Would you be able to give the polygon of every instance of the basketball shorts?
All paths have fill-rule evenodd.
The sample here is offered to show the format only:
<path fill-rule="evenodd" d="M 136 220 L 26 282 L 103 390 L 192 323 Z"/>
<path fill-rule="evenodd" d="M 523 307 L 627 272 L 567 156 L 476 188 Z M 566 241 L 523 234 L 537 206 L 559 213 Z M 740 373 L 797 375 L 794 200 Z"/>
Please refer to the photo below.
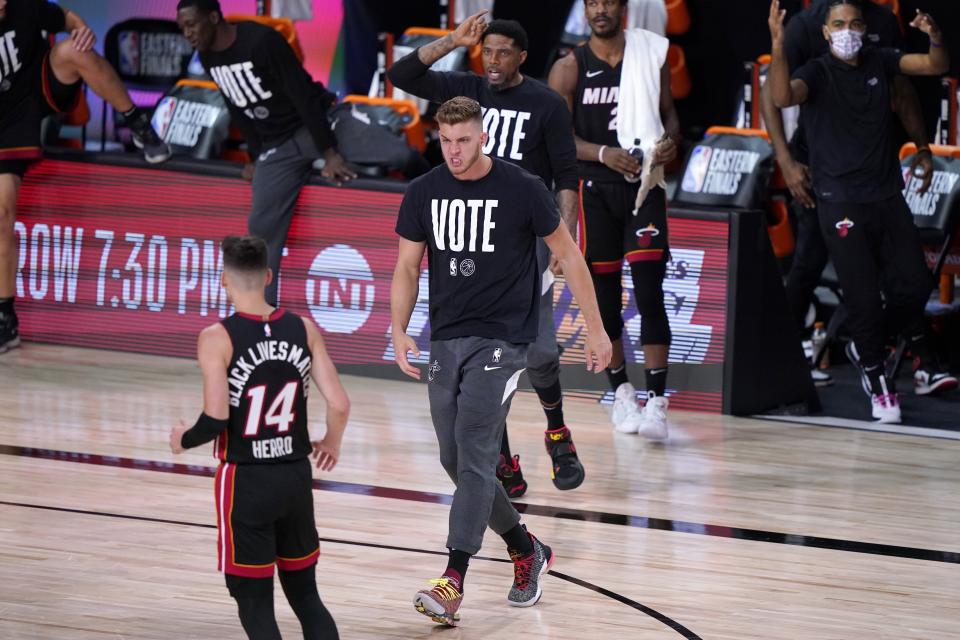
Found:
<path fill-rule="evenodd" d="M 41 153 L 41 121 L 49 115 L 68 112 L 75 108 L 80 100 L 82 84 L 81 80 L 69 85 L 61 83 L 55 76 L 47 53 L 33 73 L 36 87 L 34 94 L 26 99 L 22 105 L 0 118 L 0 174 L 11 173 L 23 178 L 30 160 L 39 159 Z"/>
<path fill-rule="evenodd" d="M 580 243 L 588 265 L 595 274 L 620 272 L 624 257 L 629 263 L 644 262 L 662 262 L 667 259 L 669 248 L 665 191 L 659 187 L 652 189 L 638 210 L 637 215 L 633 215 L 639 183 L 615 182 L 602 182 L 587 180 L 580 183 L 581 218 L 580 223 Z"/>
<path fill-rule="evenodd" d="M 315 525 L 311 465 L 308 458 L 295 461 L 267 464 L 245 464 L 223 463 L 216 471 L 215 490 L 218 525 L 218 570 L 231 575 L 256 578 L 273 577 L 275 566 L 283 571 L 298 571 L 314 565 L 319 557 L 319 540 Z"/>

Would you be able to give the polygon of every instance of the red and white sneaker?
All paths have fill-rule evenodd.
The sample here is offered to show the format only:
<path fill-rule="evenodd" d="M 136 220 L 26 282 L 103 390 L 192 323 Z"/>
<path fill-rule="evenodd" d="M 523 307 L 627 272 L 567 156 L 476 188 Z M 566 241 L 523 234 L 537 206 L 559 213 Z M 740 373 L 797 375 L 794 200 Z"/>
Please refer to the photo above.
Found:
<path fill-rule="evenodd" d="M 430 583 L 434 585 L 431 589 L 418 591 L 413 600 L 415 608 L 418 612 L 431 618 L 434 622 L 450 626 L 456 626 L 460 619 L 459 608 L 462 602 L 463 594 L 459 582 L 454 578 L 445 576 L 437 579 L 431 579 Z"/>
<path fill-rule="evenodd" d="M 914 391 L 916 395 L 930 395 L 955 389 L 958 387 L 958 379 L 947 372 L 923 368 L 917 368 L 914 373 Z"/>

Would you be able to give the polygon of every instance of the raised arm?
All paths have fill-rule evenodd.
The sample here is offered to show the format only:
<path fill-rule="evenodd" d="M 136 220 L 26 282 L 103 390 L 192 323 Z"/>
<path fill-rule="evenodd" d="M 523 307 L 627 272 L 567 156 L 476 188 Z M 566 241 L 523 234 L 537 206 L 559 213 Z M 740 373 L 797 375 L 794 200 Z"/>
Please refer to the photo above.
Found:
<path fill-rule="evenodd" d="M 784 28 L 783 23 L 786 11 L 780 9 L 779 0 L 772 0 L 768 20 L 772 43 L 771 52 L 771 62 L 767 78 L 774 104 L 777 108 L 784 108 L 805 102 L 808 95 L 808 89 L 806 83 L 801 80 L 790 80 L 788 64 L 784 50 Z"/>
<path fill-rule="evenodd" d="M 326 433 L 322 440 L 314 442 L 314 455 L 317 468 L 327 471 L 332 470 L 339 459 L 342 440 L 350 410 L 350 402 L 342 385 L 335 367 L 326 349 L 321 333 L 313 322 L 304 317 L 303 321 L 312 358 L 311 374 L 315 385 L 323 396 L 326 403 Z"/>
<path fill-rule="evenodd" d="M 391 308 L 392 330 L 396 362 L 401 370 L 407 375 L 415 379 L 420 379 L 420 370 L 409 363 L 407 353 L 411 352 L 418 358 L 420 353 L 415 341 L 405 333 L 419 293 L 419 275 L 420 267 L 426 247 L 426 242 L 415 242 L 402 237 L 399 240 L 398 256 L 391 288 Z"/>
<path fill-rule="evenodd" d="M 917 9 L 917 13 L 910 26 L 919 29 L 928 35 L 930 42 L 929 49 L 926 54 L 905 54 L 900 59 L 900 70 L 906 75 L 940 75 L 946 73 L 949 69 L 949 56 L 947 48 L 944 44 L 941 32 L 931 16 Z"/>
<path fill-rule="evenodd" d="M 449 34 L 417 49 L 394 63 L 387 73 L 389 79 L 397 87 L 404 91 L 429 100 L 440 101 L 443 97 L 443 74 L 429 70 L 433 64 L 459 47 L 471 47 L 478 44 L 486 27 L 484 16 L 488 11 L 484 10 L 471 16 Z"/>
<path fill-rule="evenodd" d="M 565 225 L 560 224 L 554 232 L 543 238 L 559 263 L 572 292 L 583 314 L 587 330 L 585 353 L 587 370 L 597 373 L 603 371 L 609 363 L 612 355 L 612 345 L 603 327 L 595 292 L 589 271 L 581 253 Z"/>

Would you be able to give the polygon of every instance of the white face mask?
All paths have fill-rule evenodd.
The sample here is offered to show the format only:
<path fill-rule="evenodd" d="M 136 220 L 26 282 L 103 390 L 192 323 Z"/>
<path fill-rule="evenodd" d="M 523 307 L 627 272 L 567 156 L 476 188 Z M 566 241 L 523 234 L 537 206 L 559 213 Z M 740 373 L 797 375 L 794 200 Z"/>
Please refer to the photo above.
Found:
<path fill-rule="evenodd" d="M 863 35 L 861 32 L 849 29 L 835 31 L 830 34 L 830 43 L 831 49 L 836 56 L 843 60 L 850 60 L 855 57 L 861 48 Z"/>

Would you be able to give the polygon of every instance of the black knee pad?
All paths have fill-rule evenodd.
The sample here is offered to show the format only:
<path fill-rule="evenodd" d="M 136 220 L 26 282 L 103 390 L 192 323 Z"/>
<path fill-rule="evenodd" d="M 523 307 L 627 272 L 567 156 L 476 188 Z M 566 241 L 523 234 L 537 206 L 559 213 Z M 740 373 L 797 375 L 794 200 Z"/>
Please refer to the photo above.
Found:
<path fill-rule="evenodd" d="M 623 329 L 622 310 L 622 285 L 621 281 L 622 273 L 618 271 L 614 273 L 592 274 L 592 278 L 604 329 L 611 341 L 615 341 L 621 337 Z"/>
<path fill-rule="evenodd" d="M 631 275 L 634 286 L 634 294 L 638 310 L 641 316 L 641 345 L 663 345 L 670 344 L 671 332 L 665 307 L 663 285 L 666 269 L 666 260 L 656 262 L 636 262 L 631 265 Z"/>
<path fill-rule="evenodd" d="M 225 574 L 226 585 L 231 596 L 235 599 L 261 598 L 266 597 L 272 600 L 273 594 L 273 578 L 252 578 L 233 575 Z"/>
<path fill-rule="evenodd" d="M 302 570 L 292 571 L 279 571 L 279 578 L 283 589 L 288 598 L 294 600 L 299 600 L 303 598 L 317 593 L 315 565 Z"/>

